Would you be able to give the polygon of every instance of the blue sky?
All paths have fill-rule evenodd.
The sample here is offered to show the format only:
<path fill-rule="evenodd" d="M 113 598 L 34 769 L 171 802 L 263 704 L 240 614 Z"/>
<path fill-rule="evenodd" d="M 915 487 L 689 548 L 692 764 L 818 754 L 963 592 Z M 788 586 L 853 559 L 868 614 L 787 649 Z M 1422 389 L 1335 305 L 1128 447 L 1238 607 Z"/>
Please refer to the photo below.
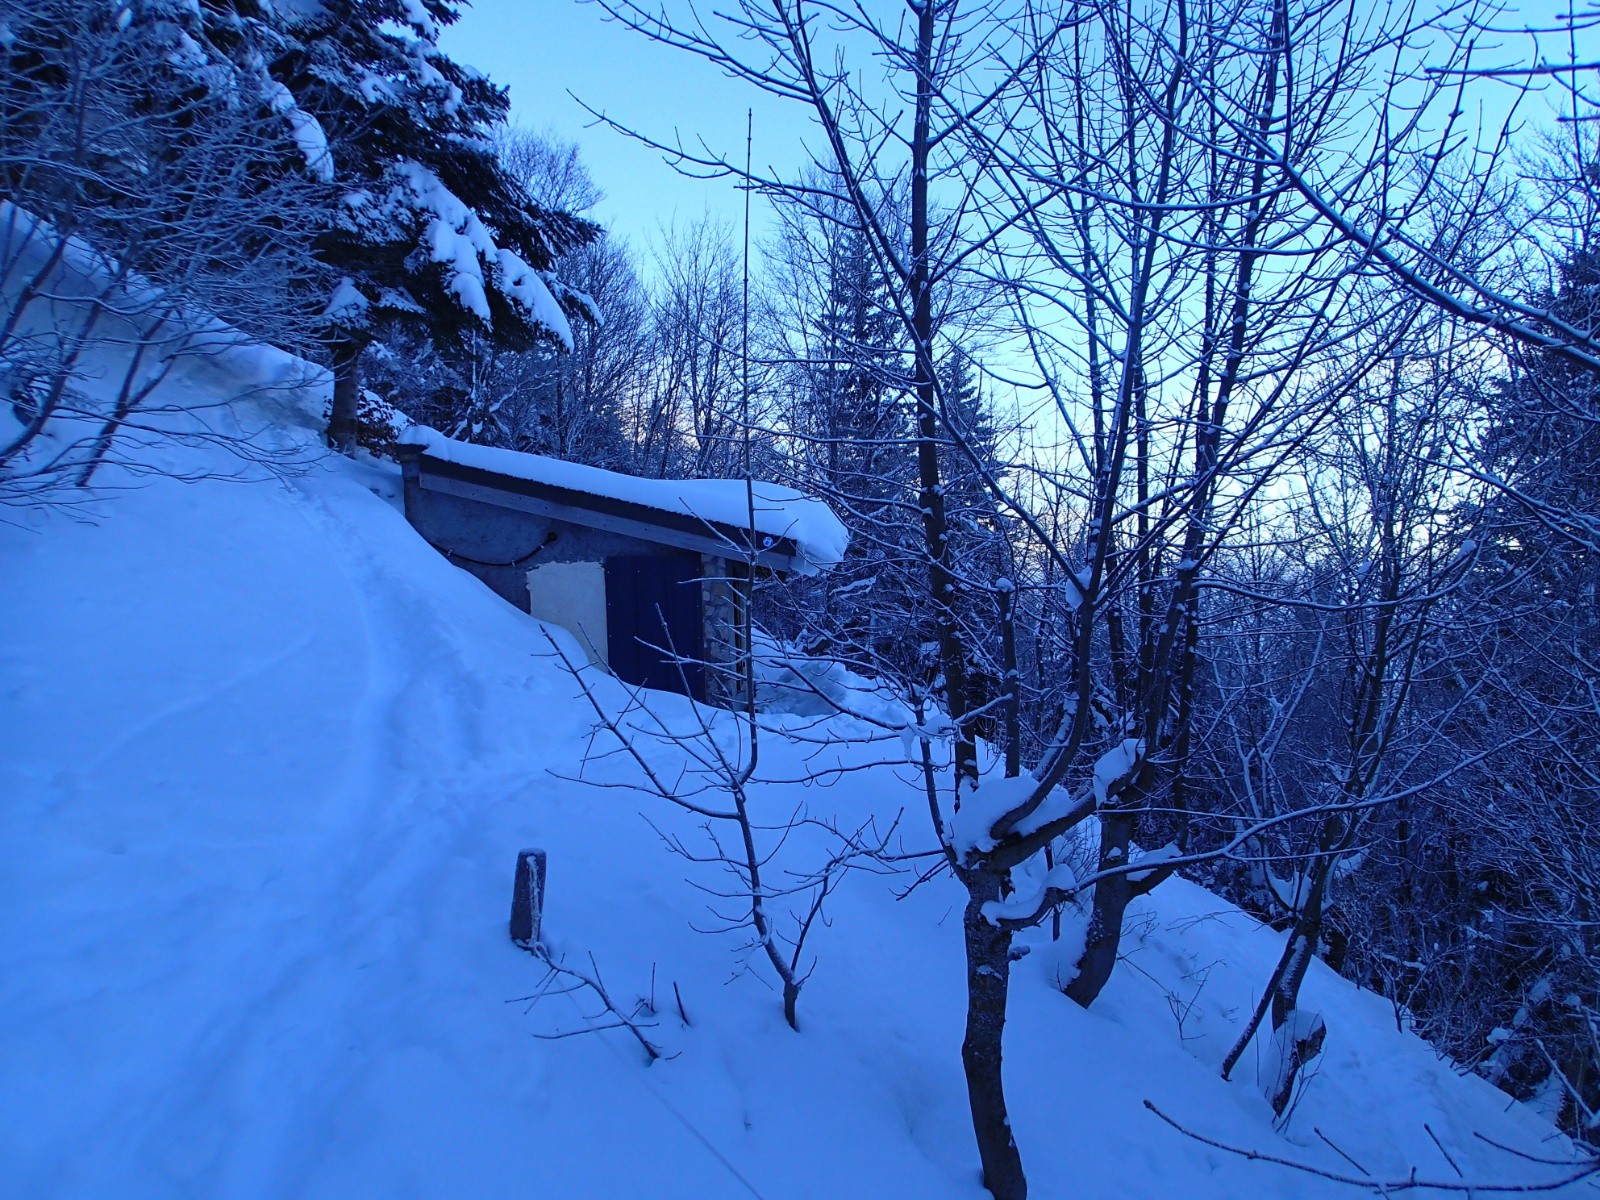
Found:
<path fill-rule="evenodd" d="M 663 48 L 607 20 L 599 7 L 574 0 L 476 0 L 441 40 L 446 52 L 510 88 L 514 121 L 577 142 L 594 178 L 607 197 L 592 215 L 635 244 L 653 243 L 658 230 L 676 220 L 694 220 L 707 213 L 737 226 L 744 198 L 731 181 L 686 180 L 663 163 L 661 155 L 593 122 L 574 97 L 661 141 L 703 139 L 714 148 L 743 158 L 747 107 L 755 106 L 755 158 L 787 167 L 798 161 L 805 123 L 794 105 L 783 106 L 686 53 Z"/>

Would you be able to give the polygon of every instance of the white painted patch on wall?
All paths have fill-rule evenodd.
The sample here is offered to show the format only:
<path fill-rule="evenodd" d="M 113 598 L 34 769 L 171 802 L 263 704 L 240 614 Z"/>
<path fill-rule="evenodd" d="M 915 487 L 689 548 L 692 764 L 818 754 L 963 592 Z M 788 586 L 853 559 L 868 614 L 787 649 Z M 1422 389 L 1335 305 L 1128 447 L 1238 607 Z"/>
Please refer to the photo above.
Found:
<path fill-rule="evenodd" d="M 547 563 L 528 572 L 529 612 L 537 619 L 559 625 L 572 633 L 592 662 L 603 666 L 608 664 L 605 577 L 603 563 L 597 562 Z"/>

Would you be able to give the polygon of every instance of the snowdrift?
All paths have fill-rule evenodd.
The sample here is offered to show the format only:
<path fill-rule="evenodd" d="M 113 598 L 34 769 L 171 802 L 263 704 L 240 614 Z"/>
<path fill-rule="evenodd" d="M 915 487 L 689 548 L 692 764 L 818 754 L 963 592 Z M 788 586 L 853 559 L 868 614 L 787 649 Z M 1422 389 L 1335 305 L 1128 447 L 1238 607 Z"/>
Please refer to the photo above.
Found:
<path fill-rule="evenodd" d="M 121 455 L 157 473 L 111 469 L 84 505 L 8 513 L 0 547 L 0 870 L 6 901 L 0 928 L 0 1192 L 11 1198 L 720 1197 L 982 1200 L 958 1060 L 963 1001 L 959 887 L 937 878 L 905 894 L 911 875 L 852 874 L 833 900 L 795 1033 L 783 1025 L 777 996 L 736 933 L 708 933 L 708 871 L 667 852 L 660 834 L 695 839 L 696 822 L 626 788 L 625 763 L 587 756 L 592 715 L 544 630 L 428 549 L 397 512 L 395 473 L 314 454 L 317 395 L 259 394 L 249 355 L 174 376 L 169 399 L 204 412 L 207 427 L 311 462 L 289 473 L 209 439 L 185 446 L 152 440 Z M 1157 1120 L 1144 1101 L 1210 1138 L 1346 1173 L 1351 1160 L 1384 1175 L 1528 1182 L 1554 1173 L 1490 1145 L 1561 1158 L 1565 1148 L 1545 1122 L 1399 1030 L 1390 1006 L 1317 968 L 1305 992 L 1328 1021 L 1327 1047 L 1284 1131 L 1275 1130 L 1254 1077 L 1256 1050 L 1227 1085 L 1216 1068 L 1279 953 L 1278 937 L 1193 885 L 1173 880 L 1134 909 L 1125 962 L 1095 1010 L 1080 1011 L 1052 987 L 1073 947 L 1036 934 L 1014 977 L 1006 1071 L 1015 1126 L 1035 1197 L 1349 1197 L 1350 1188 L 1206 1146 Z M 838 743 L 818 715 L 774 715 L 756 796 L 766 812 L 901 823 L 907 849 L 932 844 L 899 739 Z M 531 996 L 543 972 L 505 933 L 513 859 L 528 844 L 549 851 L 546 934 L 556 952 L 597 968 L 670 1056 L 651 1067 L 621 1031 L 574 1036 L 595 1011 L 582 995 Z M 659 695 L 650 704 L 670 726 L 687 725 L 687 700 Z M 621 708 L 622 690 L 596 679 L 600 702 Z M 814 848 L 800 835 L 782 853 L 802 858 Z M 666 771 L 680 750 L 652 749 Z M 832 731 L 868 737 L 860 721 Z"/>

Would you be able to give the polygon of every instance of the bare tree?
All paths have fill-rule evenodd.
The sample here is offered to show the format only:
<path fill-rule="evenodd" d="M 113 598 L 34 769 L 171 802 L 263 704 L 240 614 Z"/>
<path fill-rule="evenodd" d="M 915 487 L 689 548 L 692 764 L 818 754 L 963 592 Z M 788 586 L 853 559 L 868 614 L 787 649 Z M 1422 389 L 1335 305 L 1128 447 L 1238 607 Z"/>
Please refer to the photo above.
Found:
<path fill-rule="evenodd" d="M 140 416 L 150 423 L 149 400 L 177 363 L 226 350 L 243 333 L 293 344 L 315 320 L 293 298 L 320 278 L 310 253 L 326 194 L 316 173 L 288 163 L 294 127 L 274 107 L 268 79 L 165 20 L 131 16 L 123 23 L 112 8 L 75 0 L 47 0 L 44 4 L 0 7 L 8 31 L 6 83 L 0 89 L 0 170 L 9 196 L 0 217 L 0 371 L 16 426 L 0 434 L 0 473 L 10 495 L 37 496 L 64 483 L 89 484 L 121 429 Z"/>
<path fill-rule="evenodd" d="M 1286 177 L 1316 213 L 1327 233 L 1357 247 L 1390 281 L 1456 319 L 1530 351 L 1546 351 L 1574 367 L 1600 370 L 1600 343 L 1591 322 L 1571 320 L 1550 302 L 1556 263 L 1570 242 L 1549 233 L 1583 213 L 1593 214 L 1596 190 L 1587 150 L 1598 99 L 1591 83 L 1596 65 L 1579 50 L 1580 39 L 1597 28 L 1592 15 L 1575 9 L 1546 23 L 1523 22 L 1501 6 L 1468 0 L 1426 20 L 1434 35 L 1420 41 L 1396 36 L 1376 49 L 1387 57 L 1390 92 L 1409 94 L 1408 103 L 1387 105 L 1358 127 L 1367 144 L 1362 153 L 1295 166 L 1290 129 L 1266 128 L 1254 135 L 1259 151 L 1286 166 Z M 1541 121 L 1565 128 L 1556 140 L 1578 150 L 1580 171 L 1552 190 L 1516 185 L 1539 182 L 1539 167 L 1515 161 L 1515 143 Z"/>
<path fill-rule="evenodd" d="M 1321 1018 L 1299 1009 L 1299 990 L 1324 935 L 1333 886 L 1373 845 L 1377 819 L 1394 807 L 1399 821 L 1384 833 L 1399 840 L 1398 854 L 1405 856 L 1412 800 L 1420 785 L 1436 787 L 1494 747 L 1449 745 L 1453 713 L 1475 699 L 1473 686 L 1422 708 L 1412 702 L 1418 693 L 1451 677 L 1452 664 L 1439 660 L 1455 648 L 1441 632 L 1463 612 L 1451 602 L 1476 560 L 1478 542 L 1461 530 L 1446 504 L 1448 468 L 1440 452 L 1474 399 L 1458 389 L 1451 346 L 1416 339 L 1354 387 L 1335 415 L 1331 437 L 1311 451 L 1302 543 L 1327 554 L 1326 565 L 1310 563 L 1308 577 L 1328 580 L 1315 587 L 1319 644 L 1326 648 L 1320 688 L 1298 692 L 1296 707 L 1303 710 L 1293 792 L 1325 813 L 1300 836 L 1281 844 L 1288 853 L 1268 870 L 1291 920 L 1285 950 L 1258 1010 L 1222 1064 L 1226 1078 L 1252 1038 L 1269 1001 L 1275 1049 L 1266 1091 L 1278 1115 L 1287 1110 L 1299 1070 L 1321 1044 Z"/>
<path fill-rule="evenodd" d="M 715 933 L 744 932 L 748 938 L 739 951 L 763 958 L 780 988 L 785 1021 L 799 1030 L 798 1000 L 817 962 L 808 950 L 808 938 L 823 920 L 826 902 L 848 870 L 879 862 L 895 829 L 877 830 L 873 816 L 846 832 L 808 816 L 802 808 L 765 815 L 759 796 L 763 731 L 755 709 L 754 644 L 746 615 L 738 660 L 732 664 L 681 663 L 737 675 L 729 694 L 744 697 L 736 711 L 719 713 L 692 704 L 689 724 L 681 727 L 660 715 L 640 689 L 632 689 L 621 711 L 612 711 L 585 675 L 594 668 L 575 663 L 554 638 L 548 639 L 554 653 L 579 686 L 597 718 L 596 734 L 604 734 L 604 746 L 591 752 L 594 759 L 622 753 L 638 768 L 639 781 L 625 785 L 653 796 L 698 819 L 703 843 L 656 827 L 667 847 L 689 862 L 714 868 L 731 882 L 698 884 L 709 897 Z M 825 847 L 812 862 L 779 866 L 778 857 L 788 843 L 803 843 L 820 834 Z"/>
<path fill-rule="evenodd" d="M 1327 230 L 1327 198 L 1307 179 L 1389 177 L 1387 153 L 1400 143 L 1378 99 L 1401 78 L 1423 77 L 1411 49 L 1431 19 L 1403 12 L 1372 20 L 1357 3 L 1005 4 L 908 3 L 900 19 L 801 0 L 744 0 L 722 18 L 684 19 L 625 0 L 601 0 L 612 17 L 811 113 L 819 133 L 814 175 L 772 178 L 712 150 L 658 144 L 690 169 L 727 174 L 850 232 L 865 249 L 902 336 L 898 373 L 909 407 L 917 469 L 914 511 L 937 669 L 933 709 L 951 766 L 924 745 L 929 810 L 948 868 L 966 890 L 967 1024 L 962 1056 L 986 1187 L 1005 1200 L 1027 1193 L 1002 1087 L 1002 1049 L 1012 936 L 1080 893 L 1093 896 L 1086 950 L 1067 991 L 1090 1004 L 1112 975 L 1127 904 L 1181 866 L 1238 853 L 1254 836 L 1249 826 L 1208 845 L 1136 857 L 1142 823 L 1198 803 L 1190 769 L 1207 578 L 1304 449 L 1325 433 L 1341 398 L 1390 357 L 1421 309 L 1414 299 L 1363 284 L 1382 248 Z M 1059 436 L 1024 482 L 978 473 L 1014 529 L 1027 603 L 1001 609 L 999 581 L 976 580 L 954 553 L 946 472 L 951 445 L 981 469 L 979 457 L 958 428 L 937 362 L 941 301 L 970 277 L 998 286 L 1016 336 L 1007 353 L 1032 367 L 1008 372 L 1048 401 Z M 988 585 L 1014 644 L 1018 614 L 1047 626 L 1053 687 L 1029 773 L 982 782 L 968 596 Z M 1094 816 L 1099 819 L 1099 860 L 1086 879 L 1059 861 L 1038 886 L 1021 891 L 1013 872 Z M 856 53 L 880 64 L 882 83 L 851 72 Z M 1316 820 L 1357 801 L 1332 801 L 1290 818 Z M 884 196 L 905 196 L 903 216 L 886 219 Z M 1460 242 L 1480 231 L 1440 225 Z"/>
<path fill-rule="evenodd" d="M 745 307 L 741 260 L 730 232 L 705 219 L 668 231 L 655 257 L 655 275 L 646 321 L 649 373 L 626 414 L 638 471 L 664 477 L 737 477 L 745 430 L 738 417 L 745 400 L 743 342 Z"/>

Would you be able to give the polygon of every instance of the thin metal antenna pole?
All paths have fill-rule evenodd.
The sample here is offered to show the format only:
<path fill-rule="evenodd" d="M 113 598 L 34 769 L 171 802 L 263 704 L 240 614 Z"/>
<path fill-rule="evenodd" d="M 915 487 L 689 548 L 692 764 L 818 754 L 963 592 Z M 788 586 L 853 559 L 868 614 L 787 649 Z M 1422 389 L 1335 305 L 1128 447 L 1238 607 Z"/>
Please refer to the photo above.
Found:
<path fill-rule="evenodd" d="M 740 587 L 741 597 L 739 621 L 743 652 L 740 668 L 743 706 L 748 719 L 750 743 L 750 772 L 754 771 L 757 755 L 757 741 L 755 717 L 755 681 L 753 627 L 753 596 L 757 549 L 751 452 L 750 401 L 750 241 L 753 150 L 753 108 L 747 108 L 747 153 L 744 183 L 744 224 L 743 229 L 741 365 L 742 381 L 740 409 L 742 469 L 745 482 L 749 528 L 749 553 Z"/>
<path fill-rule="evenodd" d="M 753 109 L 747 109 L 747 157 L 744 190 L 743 262 L 742 341 L 741 354 L 742 366 L 741 421 L 743 432 L 742 454 L 743 458 L 742 466 L 748 484 L 750 477 L 750 373 L 749 340 L 751 185 L 753 138 Z M 750 497 L 752 529 L 753 527 L 753 492 Z"/>

